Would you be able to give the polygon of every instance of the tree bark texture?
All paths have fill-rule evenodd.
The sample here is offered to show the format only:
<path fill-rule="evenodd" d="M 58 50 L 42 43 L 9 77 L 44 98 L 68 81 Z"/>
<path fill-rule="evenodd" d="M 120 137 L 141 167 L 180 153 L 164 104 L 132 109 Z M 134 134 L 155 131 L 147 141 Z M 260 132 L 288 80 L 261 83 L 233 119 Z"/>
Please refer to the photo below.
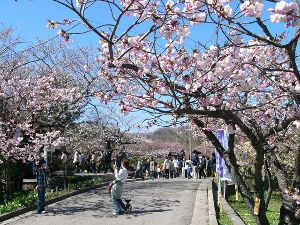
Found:
<path fill-rule="evenodd" d="M 268 162 L 266 160 L 265 162 L 265 183 L 267 183 L 267 193 L 265 199 L 265 206 L 267 210 L 268 208 L 268 206 L 270 202 L 273 191 L 272 178 L 271 172 L 269 168 Z"/>
<path fill-rule="evenodd" d="M 269 222 L 266 216 L 266 212 L 265 208 L 264 197 L 262 201 L 264 203 L 260 205 L 259 215 L 254 215 L 254 207 L 255 205 L 254 198 L 251 193 L 249 188 L 246 184 L 240 171 L 237 162 L 233 149 L 234 149 L 234 134 L 229 135 L 229 150 L 227 153 L 213 132 L 205 129 L 202 129 L 204 133 L 209 140 L 214 146 L 218 152 L 223 158 L 228 169 L 235 182 L 238 184 L 241 191 L 241 194 L 245 201 L 253 217 L 258 225 L 269 225 Z M 205 128 L 205 124 L 201 121 L 197 119 L 194 119 L 195 124 L 200 128 Z M 263 186 L 263 183 L 259 184 Z"/>

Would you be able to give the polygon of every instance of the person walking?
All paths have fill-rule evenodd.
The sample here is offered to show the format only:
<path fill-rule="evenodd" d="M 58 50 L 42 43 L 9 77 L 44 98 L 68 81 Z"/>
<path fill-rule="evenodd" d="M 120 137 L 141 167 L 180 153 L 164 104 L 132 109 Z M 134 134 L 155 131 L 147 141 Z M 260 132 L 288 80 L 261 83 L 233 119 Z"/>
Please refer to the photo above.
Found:
<path fill-rule="evenodd" d="M 84 172 L 86 169 L 86 158 L 84 154 L 80 152 L 79 151 L 80 159 L 80 164 L 79 162 L 80 168 L 80 172 Z"/>
<path fill-rule="evenodd" d="M 46 162 L 42 157 L 38 162 L 37 166 L 36 177 L 36 189 L 38 193 L 37 208 L 37 212 L 38 214 L 47 212 L 45 209 L 45 197 L 46 181 L 46 177 L 45 173 L 46 167 Z"/>
<path fill-rule="evenodd" d="M 182 170 L 184 166 L 183 163 L 184 165 L 183 160 L 179 159 L 178 160 L 178 176 L 180 177 L 182 174 Z"/>
<path fill-rule="evenodd" d="M 147 162 L 145 164 L 145 176 L 146 178 L 150 176 L 150 159 L 147 159 Z"/>
<path fill-rule="evenodd" d="M 92 172 L 91 165 L 91 160 L 92 156 L 90 155 L 89 154 L 85 161 L 86 169 L 87 173 L 88 173 Z"/>
<path fill-rule="evenodd" d="M 169 160 L 170 170 L 170 177 L 171 179 L 175 178 L 175 167 L 172 159 Z"/>
<path fill-rule="evenodd" d="M 206 177 L 205 172 L 206 162 L 206 158 L 201 155 L 203 154 L 200 154 L 199 159 L 199 173 L 198 178 L 203 178 L 201 177 L 205 178 Z"/>
<path fill-rule="evenodd" d="M 197 178 L 197 174 L 196 171 L 197 173 L 197 169 L 199 162 L 199 158 L 197 154 L 195 153 L 192 157 L 192 176 L 193 178 Z"/>
<path fill-rule="evenodd" d="M 63 151 L 61 156 L 62 166 L 63 164 L 64 175 L 66 175 L 67 167 L 68 157 L 65 151 Z"/>
<path fill-rule="evenodd" d="M 75 172 L 78 173 L 80 172 L 80 155 L 78 151 L 76 150 L 74 154 L 74 158 L 73 161 L 75 168 Z"/>
<path fill-rule="evenodd" d="M 92 173 L 96 173 L 97 170 L 96 169 L 97 158 L 95 154 L 92 154 L 91 161 L 91 169 Z"/>
<path fill-rule="evenodd" d="M 175 177 L 179 177 L 179 161 L 176 156 L 173 160 L 173 162 L 175 169 L 175 173 L 174 177 L 177 178 Z"/>
<path fill-rule="evenodd" d="M 149 167 L 150 173 L 150 179 L 152 179 L 152 181 L 155 177 L 154 178 L 155 166 L 155 162 L 152 156 L 151 159 L 149 163 L 149 165 L 150 169 Z"/>
<path fill-rule="evenodd" d="M 118 171 L 115 167 L 115 178 L 116 178 L 112 183 L 112 189 L 111 194 L 114 210 L 115 208 L 115 213 L 114 211 L 113 215 L 121 215 L 125 213 L 126 212 L 126 208 L 121 198 L 122 196 L 123 190 L 123 186 L 126 180 L 127 180 L 128 174 L 129 163 L 127 160 L 123 160 L 121 164 L 121 169 Z"/>
<path fill-rule="evenodd" d="M 140 178 L 141 176 L 141 162 L 139 159 L 136 166 L 135 177 L 136 178 Z"/>
<path fill-rule="evenodd" d="M 164 177 L 167 179 L 169 179 L 170 173 L 170 163 L 168 157 L 165 157 L 164 164 L 163 162 L 164 167 L 163 165 L 164 169 Z"/>
<path fill-rule="evenodd" d="M 190 163 L 188 161 L 187 164 L 187 171 L 186 169 L 187 173 L 187 178 L 189 179 L 193 178 L 192 175 L 192 167 Z"/>

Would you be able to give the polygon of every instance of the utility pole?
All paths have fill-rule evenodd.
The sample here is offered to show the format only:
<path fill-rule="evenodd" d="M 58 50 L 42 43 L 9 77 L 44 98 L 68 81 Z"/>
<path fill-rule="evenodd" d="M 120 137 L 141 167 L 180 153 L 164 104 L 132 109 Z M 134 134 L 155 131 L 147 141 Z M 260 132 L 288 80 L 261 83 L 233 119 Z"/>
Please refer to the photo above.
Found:
<path fill-rule="evenodd" d="M 191 131 L 189 128 L 188 133 L 188 138 L 189 152 L 190 159 L 192 159 L 192 140 L 190 139 L 192 139 L 191 135 L 192 137 Z"/>

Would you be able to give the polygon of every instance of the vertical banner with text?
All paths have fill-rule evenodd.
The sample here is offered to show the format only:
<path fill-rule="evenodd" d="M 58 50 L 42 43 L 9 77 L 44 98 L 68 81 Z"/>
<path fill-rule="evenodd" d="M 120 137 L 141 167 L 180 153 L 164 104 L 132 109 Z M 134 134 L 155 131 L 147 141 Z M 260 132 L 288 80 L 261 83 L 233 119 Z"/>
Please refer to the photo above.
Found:
<path fill-rule="evenodd" d="M 222 181 L 225 180 L 231 180 L 231 177 L 229 172 L 227 168 L 223 159 L 219 153 L 215 150 L 216 156 L 216 170 L 219 174 L 219 176 Z M 217 137 L 219 141 L 225 150 L 228 150 L 228 137 L 224 129 L 218 129 L 217 132 Z"/>

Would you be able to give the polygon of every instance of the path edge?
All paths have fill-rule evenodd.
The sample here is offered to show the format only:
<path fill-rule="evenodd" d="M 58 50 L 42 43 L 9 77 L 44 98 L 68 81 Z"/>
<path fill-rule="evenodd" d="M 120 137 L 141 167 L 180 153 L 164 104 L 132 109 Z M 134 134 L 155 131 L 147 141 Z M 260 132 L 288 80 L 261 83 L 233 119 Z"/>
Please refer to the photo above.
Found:
<path fill-rule="evenodd" d="M 245 225 L 245 223 L 238 214 L 231 206 L 226 199 L 223 198 L 222 201 L 223 205 L 223 209 L 230 218 L 233 224 L 234 225 Z"/>
<path fill-rule="evenodd" d="M 84 188 L 68 193 L 64 195 L 59 196 L 46 201 L 45 204 L 46 206 L 63 200 L 76 195 L 86 192 L 102 187 L 106 186 L 110 183 L 108 182 L 103 182 L 103 183 Z M 13 218 L 29 212 L 37 209 L 37 206 L 35 205 L 31 205 L 23 208 L 18 209 L 12 212 L 6 213 L 2 215 L 0 215 L 0 223 Z M 125 181 L 127 182 L 132 182 L 139 181 L 143 180 L 139 178 L 137 179 L 132 179 Z"/>
<path fill-rule="evenodd" d="M 212 225 L 218 225 L 218 223 L 216 215 L 215 204 L 213 192 L 212 185 L 213 185 L 212 183 L 212 179 L 210 183 L 208 186 L 208 200 L 209 208 L 208 206 L 209 212 L 209 224 Z"/>

